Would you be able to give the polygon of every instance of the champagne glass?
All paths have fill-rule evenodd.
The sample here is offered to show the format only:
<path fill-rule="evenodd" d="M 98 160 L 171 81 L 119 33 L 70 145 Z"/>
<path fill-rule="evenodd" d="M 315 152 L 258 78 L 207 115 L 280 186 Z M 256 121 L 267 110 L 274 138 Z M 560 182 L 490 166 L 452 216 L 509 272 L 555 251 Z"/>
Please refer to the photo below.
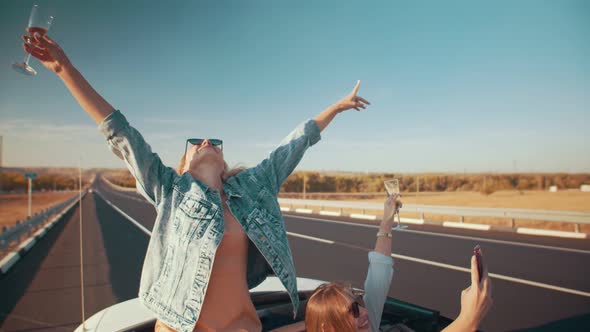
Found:
<path fill-rule="evenodd" d="M 47 32 L 51 25 L 54 17 L 42 12 L 37 4 L 35 4 L 32 9 L 30 15 L 27 30 L 32 39 L 35 33 L 39 33 L 43 37 Z M 13 63 L 12 66 L 18 72 L 26 75 L 33 76 L 37 74 L 36 70 L 28 64 L 31 56 L 28 52 L 23 63 L 17 62 Z"/>
<path fill-rule="evenodd" d="M 388 195 L 389 197 L 393 194 L 400 194 L 400 192 L 399 179 L 392 179 L 394 180 L 390 180 L 384 181 L 385 188 Z M 405 229 L 409 227 L 405 225 L 401 225 L 401 221 L 399 213 L 399 208 L 396 208 L 395 212 L 394 213 L 394 222 L 396 214 L 398 219 L 397 226 L 392 229 L 395 230 Z"/>

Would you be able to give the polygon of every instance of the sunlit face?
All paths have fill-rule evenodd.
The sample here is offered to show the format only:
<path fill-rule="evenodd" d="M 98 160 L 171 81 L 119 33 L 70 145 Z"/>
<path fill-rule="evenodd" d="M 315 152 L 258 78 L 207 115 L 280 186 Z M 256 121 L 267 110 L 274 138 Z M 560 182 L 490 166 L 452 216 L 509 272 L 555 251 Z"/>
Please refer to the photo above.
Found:
<path fill-rule="evenodd" d="M 197 145 L 189 144 L 186 154 L 185 161 L 185 169 L 192 169 L 199 165 L 205 165 L 217 166 L 220 170 L 224 170 L 224 158 L 222 149 L 218 146 L 214 146 L 208 139 L 204 139 L 202 143 Z"/>

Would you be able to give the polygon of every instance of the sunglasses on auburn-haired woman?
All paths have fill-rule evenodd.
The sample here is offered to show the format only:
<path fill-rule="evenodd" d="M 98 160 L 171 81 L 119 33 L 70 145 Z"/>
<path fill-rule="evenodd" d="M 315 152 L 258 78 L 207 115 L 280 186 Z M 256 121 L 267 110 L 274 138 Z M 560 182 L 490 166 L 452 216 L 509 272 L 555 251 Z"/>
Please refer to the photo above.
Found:
<path fill-rule="evenodd" d="M 358 318 L 360 315 L 360 306 L 364 305 L 363 297 L 364 291 L 358 290 L 354 290 L 353 288 L 352 292 L 355 297 L 355 301 L 352 303 L 350 309 L 349 307 L 349 312 L 352 313 L 354 318 Z"/>

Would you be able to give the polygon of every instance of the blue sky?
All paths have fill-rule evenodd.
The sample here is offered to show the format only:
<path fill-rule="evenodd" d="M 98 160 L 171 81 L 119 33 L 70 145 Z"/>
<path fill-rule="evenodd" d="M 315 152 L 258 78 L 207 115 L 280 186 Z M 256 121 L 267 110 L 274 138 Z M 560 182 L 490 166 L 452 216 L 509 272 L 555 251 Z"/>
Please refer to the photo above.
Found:
<path fill-rule="evenodd" d="M 348 93 L 359 78 L 363 81 L 359 93 L 373 104 L 360 114 L 354 110 L 340 114 L 322 134 L 322 140 L 308 151 L 298 169 L 306 170 L 430 172 L 590 172 L 590 1 L 501 1 L 487 2 L 461 1 L 233 1 L 170 1 L 148 4 L 144 1 L 36 1 L 54 12 L 55 20 L 48 34 L 63 47 L 75 66 L 114 107 L 121 110 L 168 165 L 175 167 L 188 137 L 222 137 L 227 163 L 254 166 L 297 125 L 312 117 Z M 80 157 L 84 167 L 125 167 L 110 151 L 92 119 L 79 106 L 59 79 L 34 59 L 31 63 L 40 73 L 34 77 L 21 76 L 10 68 L 11 63 L 24 57 L 20 41 L 33 1 L 0 1 L 0 133 L 3 137 L 3 166 L 77 166 Z"/>

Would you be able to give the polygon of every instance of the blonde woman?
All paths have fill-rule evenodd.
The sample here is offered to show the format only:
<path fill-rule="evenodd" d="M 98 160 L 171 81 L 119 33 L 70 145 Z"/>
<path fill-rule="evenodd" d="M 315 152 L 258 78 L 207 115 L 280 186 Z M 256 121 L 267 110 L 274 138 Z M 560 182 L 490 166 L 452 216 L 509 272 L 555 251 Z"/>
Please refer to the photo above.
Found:
<path fill-rule="evenodd" d="M 165 165 L 120 111 L 115 109 L 96 92 L 72 64 L 58 44 L 47 36 L 36 35 L 32 38 L 23 35 L 25 51 L 38 59 L 60 78 L 85 111 L 95 120 L 113 152 L 122 159 L 136 180 L 138 190 L 156 209 L 157 215 L 144 262 L 139 291 L 139 300 L 158 317 L 156 331 L 260 331 L 262 326 L 249 296 L 249 290 L 259 284 L 270 274 L 275 274 L 289 293 L 295 316 L 299 304 L 294 264 L 277 198 L 281 185 L 297 165 L 308 148 L 320 140 L 320 134 L 338 113 L 351 109 L 365 109 L 368 102 L 357 95 L 359 81 L 351 93 L 315 117 L 301 124 L 265 159 L 253 168 L 230 170 L 224 160 L 222 140 L 216 138 L 192 137 L 185 142 L 185 152 L 176 171 Z"/>

